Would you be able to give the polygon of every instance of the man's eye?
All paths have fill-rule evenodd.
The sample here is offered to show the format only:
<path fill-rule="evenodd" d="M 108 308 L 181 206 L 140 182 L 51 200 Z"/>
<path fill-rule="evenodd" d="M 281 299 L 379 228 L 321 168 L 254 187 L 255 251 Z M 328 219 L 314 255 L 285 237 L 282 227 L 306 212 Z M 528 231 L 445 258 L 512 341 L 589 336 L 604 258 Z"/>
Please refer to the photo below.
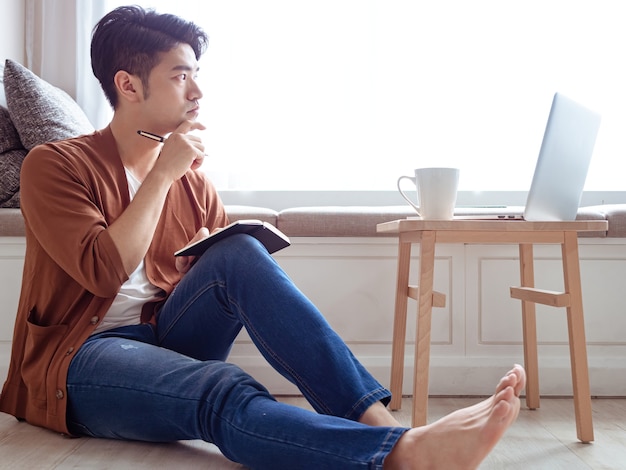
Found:
<path fill-rule="evenodd" d="M 185 73 L 181 74 L 178 76 L 182 79 L 180 80 L 186 80 L 187 78 L 187 74 Z"/>

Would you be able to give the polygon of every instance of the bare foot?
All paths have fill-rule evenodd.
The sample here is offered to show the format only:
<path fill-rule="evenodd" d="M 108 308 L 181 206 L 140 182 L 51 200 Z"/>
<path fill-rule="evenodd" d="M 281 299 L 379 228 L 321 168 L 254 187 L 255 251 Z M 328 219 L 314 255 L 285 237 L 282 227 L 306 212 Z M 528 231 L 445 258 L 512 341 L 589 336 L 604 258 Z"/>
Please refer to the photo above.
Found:
<path fill-rule="evenodd" d="M 462 470 L 475 469 L 490 452 L 517 417 L 520 409 L 519 396 L 525 385 L 526 378 L 524 369 L 517 365 L 499 381 L 494 395 L 476 405 L 456 411 L 431 424 L 409 430 L 399 440 L 384 462 L 384 469 L 431 469 Z"/>

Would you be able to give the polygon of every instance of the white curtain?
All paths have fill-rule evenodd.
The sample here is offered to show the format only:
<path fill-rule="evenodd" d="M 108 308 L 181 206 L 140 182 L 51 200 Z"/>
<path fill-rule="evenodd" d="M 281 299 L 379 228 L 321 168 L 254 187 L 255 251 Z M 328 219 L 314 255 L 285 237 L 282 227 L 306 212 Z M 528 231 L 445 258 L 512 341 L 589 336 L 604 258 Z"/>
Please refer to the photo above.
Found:
<path fill-rule="evenodd" d="M 90 39 L 93 26 L 108 10 L 108 2 L 103 0 L 26 0 L 25 24 L 26 67 L 45 80 L 62 89 L 75 98 L 96 128 L 106 125 L 110 116 L 110 111 L 98 84 L 91 71 L 90 58 Z"/>

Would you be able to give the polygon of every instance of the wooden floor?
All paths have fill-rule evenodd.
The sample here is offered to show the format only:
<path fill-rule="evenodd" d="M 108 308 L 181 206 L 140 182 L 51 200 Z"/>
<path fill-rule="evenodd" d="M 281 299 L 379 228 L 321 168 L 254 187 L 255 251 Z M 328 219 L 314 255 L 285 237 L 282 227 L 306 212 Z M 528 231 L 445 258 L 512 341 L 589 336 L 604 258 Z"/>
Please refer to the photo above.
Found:
<path fill-rule="evenodd" d="M 626 399 L 594 399 L 593 404 L 595 440 L 592 444 L 581 444 L 576 438 L 572 399 L 542 398 L 540 410 L 531 411 L 523 408 L 517 421 L 481 466 L 480 470 L 493 469 L 573 470 L 584 469 L 626 469 Z M 18 422 L 13 417 L 0 413 L 0 469 L 156 469 L 233 469 L 242 467 L 225 459 L 215 446 L 198 441 L 163 444 L 150 444 L 86 438 L 70 439 L 49 431 Z M 429 422 L 454 410 L 478 402 L 477 398 L 430 398 L 429 403 Z M 403 399 L 403 409 L 395 414 L 404 425 L 410 422 L 410 399 Z M 307 407 L 301 397 L 280 397 L 281 401 Z"/>

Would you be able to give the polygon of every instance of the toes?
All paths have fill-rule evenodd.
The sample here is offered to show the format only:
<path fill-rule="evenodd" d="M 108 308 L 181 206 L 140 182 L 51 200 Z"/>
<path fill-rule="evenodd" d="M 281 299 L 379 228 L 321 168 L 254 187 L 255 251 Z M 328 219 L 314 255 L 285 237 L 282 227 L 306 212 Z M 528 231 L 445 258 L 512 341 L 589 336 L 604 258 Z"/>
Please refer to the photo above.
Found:
<path fill-rule="evenodd" d="M 510 371 L 507 375 L 503 376 L 496 387 L 495 393 L 496 395 L 508 387 L 513 387 L 514 389 L 518 382 L 517 377 L 513 371 Z"/>
<path fill-rule="evenodd" d="M 526 384 L 526 374 L 524 368 L 520 365 L 516 364 L 512 371 L 516 377 L 517 381 L 515 385 L 514 384 L 515 395 L 519 397 Z"/>
<path fill-rule="evenodd" d="M 500 422 L 504 421 L 508 419 L 513 409 L 512 405 L 506 400 L 499 400 L 495 405 L 492 410 L 491 416 L 495 421 Z"/>
<path fill-rule="evenodd" d="M 500 392 L 495 398 L 494 402 L 488 422 L 498 428 L 502 426 L 506 429 L 515 420 L 518 414 L 520 406 L 519 398 L 514 393 L 514 389 L 511 387 L 508 388 Z"/>
<path fill-rule="evenodd" d="M 509 386 L 514 387 L 515 395 L 519 397 L 522 391 L 525 387 L 526 381 L 526 376 L 525 371 L 521 365 L 516 364 L 500 381 L 496 389 L 496 394 L 503 390 Z"/>

